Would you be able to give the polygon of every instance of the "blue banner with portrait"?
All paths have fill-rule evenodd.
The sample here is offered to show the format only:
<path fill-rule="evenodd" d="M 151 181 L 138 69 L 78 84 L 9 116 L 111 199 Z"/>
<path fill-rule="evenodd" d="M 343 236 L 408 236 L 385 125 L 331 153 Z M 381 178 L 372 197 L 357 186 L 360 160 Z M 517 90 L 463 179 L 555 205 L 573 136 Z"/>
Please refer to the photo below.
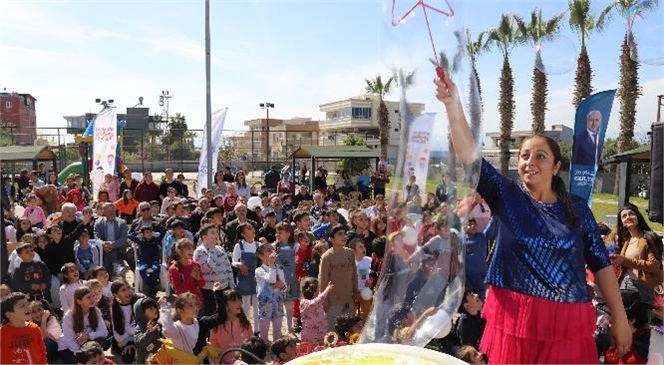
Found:
<path fill-rule="evenodd" d="M 577 195 L 588 202 L 588 206 L 592 206 L 592 193 L 596 175 L 601 157 L 602 148 L 616 90 L 607 90 L 589 96 L 581 102 L 576 111 L 569 184 L 570 193 Z"/>

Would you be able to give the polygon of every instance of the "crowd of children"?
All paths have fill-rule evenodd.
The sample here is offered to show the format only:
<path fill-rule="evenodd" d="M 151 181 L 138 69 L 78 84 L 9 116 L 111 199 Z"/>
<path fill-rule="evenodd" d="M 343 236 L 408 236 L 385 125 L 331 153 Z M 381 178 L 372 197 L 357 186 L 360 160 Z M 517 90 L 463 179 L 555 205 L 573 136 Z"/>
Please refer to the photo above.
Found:
<path fill-rule="evenodd" d="M 381 341 L 402 342 L 433 312 L 410 307 L 418 295 L 439 295 L 422 291 L 440 258 L 464 252 L 466 291 L 450 334 L 444 339 L 431 341 L 430 347 L 456 356 L 471 364 L 485 363 L 487 359 L 478 350 L 485 324 L 481 312 L 486 289 L 485 280 L 495 222 L 485 219 L 488 208 L 479 196 L 472 202 L 469 218 L 456 216 L 456 188 L 446 177 L 422 205 L 423 190 L 410 180 L 407 201 L 395 207 L 388 219 L 388 208 L 382 195 L 359 194 L 359 200 L 325 188 L 310 194 L 306 186 L 282 183 L 277 193 L 265 184 L 260 190 L 247 186 L 243 172 L 233 176 L 228 169 L 215 178 L 215 184 L 197 200 L 188 197 L 181 180 L 172 177 L 172 169 L 158 186 L 147 171 L 139 183 L 126 173 L 121 185 L 111 177 L 96 195 L 103 199 L 120 198 L 113 204 L 91 200 L 83 207 L 64 205 L 60 215 L 47 219 L 37 195 L 11 196 L 13 202 L 26 204 L 23 217 L 14 217 L 12 208 L 5 213 L 7 249 L 10 255 L 6 286 L 2 286 L 2 338 L 0 363 L 112 363 L 103 354 L 108 349 L 121 363 L 198 363 L 251 364 L 271 359 L 275 364 L 286 363 L 299 355 L 298 344 L 307 343 L 313 348 L 330 345 L 329 333 L 334 333 L 334 342 L 355 343 L 373 305 L 373 291 L 379 283 L 386 251 L 419 268 L 413 273 L 404 298 L 392 298 L 381 307 L 391 324 L 382 330 Z M 629 314 L 637 336 L 645 336 L 644 307 L 636 304 Z M 403 245 L 405 227 L 417 228 L 417 246 Z M 619 363 L 614 350 L 607 346 L 601 353 L 607 361 Z M 118 266 L 129 266 L 135 273 L 133 283 Z M 145 198 L 152 189 L 159 194 L 158 198 Z M 61 193 L 81 190 L 74 184 Z M 248 204 L 252 197 L 259 198 L 259 206 Z"/>

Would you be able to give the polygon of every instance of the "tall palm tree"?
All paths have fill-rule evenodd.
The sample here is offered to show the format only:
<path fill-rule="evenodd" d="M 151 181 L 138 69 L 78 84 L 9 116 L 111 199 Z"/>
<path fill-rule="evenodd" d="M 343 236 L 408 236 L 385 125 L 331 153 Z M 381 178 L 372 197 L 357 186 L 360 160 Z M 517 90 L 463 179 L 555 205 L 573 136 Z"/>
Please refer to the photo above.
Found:
<path fill-rule="evenodd" d="M 386 82 L 383 82 L 381 75 L 377 75 L 374 80 L 365 79 L 366 85 L 366 92 L 378 96 L 380 101 L 378 118 L 379 128 L 379 137 L 381 148 L 381 155 L 387 156 L 387 149 L 389 141 L 389 132 L 390 128 L 389 113 L 386 105 L 384 101 L 384 96 L 389 93 L 395 76 L 391 76 Z"/>
<path fill-rule="evenodd" d="M 460 69 L 460 61 L 462 58 L 457 49 L 457 54 L 454 55 L 451 62 L 445 51 L 439 51 L 438 60 L 431 58 L 429 60 L 433 65 L 442 67 L 444 70 L 446 75 L 452 75 L 457 73 Z M 451 134 L 449 130 L 449 124 L 448 127 L 448 145 L 449 149 L 448 162 L 448 173 L 452 181 L 457 181 L 456 170 L 456 157 L 454 145 Z"/>
<path fill-rule="evenodd" d="M 548 19 L 542 19 L 542 9 L 536 8 L 532 12 L 528 23 L 518 16 L 515 17 L 520 33 L 524 35 L 525 39 L 532 41 L 536 48 L 535 63 L 532 76 L 533 85 L 531 102 L 532 126 L 532 132 L 535 134 L 542 134 L 545 129 L 545 116 L 547 108 L 547 97 L 548 93 L 547 76 L 541 69 L 545 69 L 541 55 L 541 42 L 555 38 L 559 30 L 560 24 L 564 17 L 564 13 L 559 13 Z"/>
<path fill-rule="evenodd" d="M 584 98 L 591 94 L 592 90 L 592 70 L 586 46 L 586 41 L 588 37 L 593 31 L 597 30 L 595 17 L 590 12 L 590 0 L 569 0 L 568 5 L 570 14 L 569 23 L 572 30 L 578 33 L 580 39 L 581 47 L 580 53 L 577 61 L 577 65 L 575 77 L 575 88 L 573 104 L 576 108 Z"/>
<path fill-rule="evenodd" d="M 470 62 L 469 91 L 469 109 L 471 128 L 476 141 L 479 142 L 481 137 L 480 136 L 482 109 L 481 86 L 479 76 L 477 69 L 477 59 L 480 54 L 486 50 L 487 42 L 486 36 L 487 32 L 483 31 L 478 34 L 477 38 L 473 38 L 470 28 L 465 28 L 465 35 L 458 31 L 454 32 L 458 44 L 462 47 L 464 52 L 460 54 L 467 56 Z"/>
<path fill-rule="evenodd" d="M 514 46 L 522 40 L 520 36 L 513 16 L 509 14 L 502 14 L 498 27 L 494 28 L 489 31 L 488 42 L 488 47 L 497 47 L 501 52 L 503 56 L 503 64 L 500 79 L 499 111 L 500 117 L 500 172 L 507 175 L 509 168 L 511 133 L 513 128 L 515 108 L 514 93 L 514 78 L 509 61 L 509 55 Z"/>
<path fill-rule="evenodd" d="M 642 95 L 642 90 L 638 81 L 638 73 L 639 63 L 633 59 L 638 59 L 636 53 L 636 48 L 631 49 L 634 39 L 630 28 L 628 28 L 621 45 L 621 51 L 619 59 L 620 63 L 620 78 L 619 87 L 617 93 L 620 103 L 619 120 L 620 118 L 620 129 L 617 141 L 617 148 L 618 152 L 623 152 L 633 148 L 635 144 L 634 137 L 634 132 L 636 109 L 636 104 L 638 97 Z M 616 12 L 621 17 L 629 9 L 638 3 L 642 3 L 638 14 L 640 17 L 644 16 L 655 7 L 659 5 L 657 0 L 643 2 L 638 0 L 616 0 L 608 5 L 600 14 L 597 21 L 597 27 L 601 30 L 611 19 Z M 614 188 L 614 192 L 618 194 L 619 178 L 619 171 L 617 171 Z M 635 15 L 630 20 L 630 24 L 638 20 Z"/>

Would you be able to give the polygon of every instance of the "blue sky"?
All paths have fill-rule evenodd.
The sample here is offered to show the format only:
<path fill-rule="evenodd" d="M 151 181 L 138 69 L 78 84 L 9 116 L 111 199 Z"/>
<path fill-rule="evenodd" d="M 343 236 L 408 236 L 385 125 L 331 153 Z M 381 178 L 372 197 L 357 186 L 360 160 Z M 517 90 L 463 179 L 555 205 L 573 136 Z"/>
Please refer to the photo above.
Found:
<path fill-rule="evenodd" d="M 2 0 L 0 8 L 0 89 L 31 93 L 37 98 L 38 127 L 65 126 L 64 116 L 98 111 L 94 98 L 113 98 L 120 110 L 135 104 L 141 95 L 153 113 L 158 110 L 158 97 L 163 89 L 173 94 L 170 111 L 184 113 L 191 128 L 202 128 L 205 120 L 204 1 L 23 1 Z M 426 63 L 432 52 L 420 13 L 395 30 L 398 39 L 392 38 L 385 31 L 384 1 L 309 1 L 212 1 L 212 108 L 229 107 L 226 129 L 243 129 L 243 120 L 265 117 L 257 103 L 269 101 L 277 106 L 269 115 L 279 118 L 303 117 L 324 118 L 318 105 L 364 93 L 364 80 L 380 73 L 387 77 L 389 65 L 418 69 L 417 85 L 407 93 L 409 100 L 426 103 L 426 111 L 441 112 L 442 108 L 433 96 L 433 69 Z M 433 14 L 434 38 L 439 49 L 453 46 L 452 30 L 465 24 L 476 33 L 497 25 L 501 14 L 507 12 L 529 16 L 535 1 L 450 1 L 458 14 L 452 21 Z M 621 18 L 615 17 L 603 33 L 591 35 L 588 44 L 594 75 L 593 85 L 598 91 L 617 87 L 619 72 L 619 48 L 625 28 Z M 531 46 L 514 48 L 510 58 L 514 72 L 517 109 L 515 129 L 530 129 L 531 75 L 534 55 Z M 639 76 L 644 90 L 637 106 L 637 136 L 643 137 L 656 117 L 656 95 L 664 93 L 664 67 L 642 65 Z M 478 63 L 485 108 L 483 132 L 498 130 L 497 102 L 501 55 L 494 50 L 481 56 Z M 574 112 L 571 102 L 574 82 L 574 70 L 549 77 L 549 110 L 546 125 L 562 123 L 571 126 Z M 562 30 L 563 41 L 544 48 L 572 56 L 579 48 L 577 36 L 571 32 L 565 20 Z M 546 18 L 566 9 L 566 0 L 538 1 Z M 616 100 L 607 132 L 610 137 L 617 134 L 619 105 Z M 662 41 L 644 32 L 636 35 L 662 52 Z M 662 7 L 648 22 L 648 28 L 662 27 Z M 609 4 L 609 0 L 595 0 L 592 7 L 596 13 Z M 389 56 L 395 50 L 401 55 L 395 63 Z M 433 6 L 443 5 L 441 0 L 429 0 Z M 396 89 L 387 99 L 399 99 Z M 415 0 L 397 1 L 402 7 Z M 467 69 L 458 77 L 465 81 Z M 442 136 L 444 128 L 436 128 Z"/>

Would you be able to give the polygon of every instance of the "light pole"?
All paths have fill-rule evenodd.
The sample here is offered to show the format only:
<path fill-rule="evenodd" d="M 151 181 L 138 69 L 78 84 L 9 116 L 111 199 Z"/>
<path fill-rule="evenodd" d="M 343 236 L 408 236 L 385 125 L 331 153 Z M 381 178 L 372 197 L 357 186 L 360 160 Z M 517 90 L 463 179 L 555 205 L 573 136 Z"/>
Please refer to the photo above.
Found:
<path fill-rule="evenodd" d="M 169 120 L 169 99 L 173 97 L 175 95 L 171 94 L 168 90 L 163 90 L 160 96 L 159 95 L 159 99 L 158 106 L 163 107 L 162 114 L 163 115 L 165 114 L 166 121 L 168 122 Z M 142 105 L 142 101 L 140 101 L 140 105 Z"/>
<path fill-rule="evenodd" d="M 212 158 L 213 154 L 212 149 L 212 124 L 211 93 L 211 62 L 210 11 L 210 0 L 205 0 L 205 54 L 206 86 L 206 121 L 205 125 L 206 139 L 206 155 L 207 162 L 206 166 L 207 174 L 207 188 L 211 189 L 213 184 L 213 163 Z M 213 162 L 217 165 L 217 160 Z"/>
<path fill-rule="evenodd" d="M 270 137 L 269 130 L 269 111 L 270 109 L 275 107 L 274 103 L 266 102 L 264 103 L 259 103 L 260 108 L 266 110 L 266 144 L 265 148 L 266 156 L 266 170 L 264 171 L 268 171 L 270 167 L 269 164 L 269 135 Z"/>

